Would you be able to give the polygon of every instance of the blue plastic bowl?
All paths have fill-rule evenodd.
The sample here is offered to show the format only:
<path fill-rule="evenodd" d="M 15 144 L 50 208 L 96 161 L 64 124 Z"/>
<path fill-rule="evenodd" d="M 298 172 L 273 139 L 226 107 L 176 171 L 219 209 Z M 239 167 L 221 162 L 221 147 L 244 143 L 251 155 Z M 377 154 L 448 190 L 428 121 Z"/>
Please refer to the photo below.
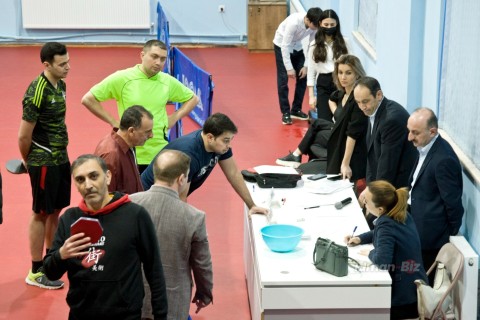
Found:
<path fill-rule="evenodd" d="M 275 252 L 288 252 L 294 250 L 298 244 L 304 232 L 302 228 L 292 225 L 280 224 L 275 224 L 266 226 L 261 229 L 261 233 L 264 241 L 269 248 L 270 249 Z"/>

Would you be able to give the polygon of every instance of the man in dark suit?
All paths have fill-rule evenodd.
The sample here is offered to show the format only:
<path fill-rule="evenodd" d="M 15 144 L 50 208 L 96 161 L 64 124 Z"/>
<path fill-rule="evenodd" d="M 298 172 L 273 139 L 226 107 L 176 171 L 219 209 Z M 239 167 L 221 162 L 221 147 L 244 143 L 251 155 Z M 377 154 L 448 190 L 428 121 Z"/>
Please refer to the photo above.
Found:
<path fill-rule="evenodd" d="M 382 91 L 379 83 L 375 78 L 369 77 L 362 77 L 357 82 L 354 89 L 354 97 L 359 107 L 369 119 L 366 139 L 367 145 L 367 166 L 366 183 L 377 180 L 385 180 L 389 182 L 397 188 L 408 187 L 408 179 L 414 165 L 416 154 L 414 147 L 408 141 L 408 131 L 406 127 L 409 115 L 405 108 L 396 102 L 385 98 Z M 366 218 L 371 228 L 373 227 L 372 221 L 375 217 L 370 215 Z M 359 197 L 359 202 L 362 206 L 364 202 L 363 192 Z"/>
<path fill-rule="evenodd" d="M 422 257 L 426 270 L 432 265 L 441 247 L 449 241 L 449 236 L 457 234 L 461 225 L 464 211 L 462 200 L 463 183 L 462 178 L 462 169 L 458 158 L 449 143 L 438 134 L 438 121 L 433 111 L 427 108 L 419 108 L 413 112 L 408 121 L 408 127 L 409 133 L 408 138 L 418 150 L 418 157 L 409 179 L 410 193 L 410 212 L 416 223 L 422 246 Z M 431 273 L 431 284 L 435 273 Z"/>

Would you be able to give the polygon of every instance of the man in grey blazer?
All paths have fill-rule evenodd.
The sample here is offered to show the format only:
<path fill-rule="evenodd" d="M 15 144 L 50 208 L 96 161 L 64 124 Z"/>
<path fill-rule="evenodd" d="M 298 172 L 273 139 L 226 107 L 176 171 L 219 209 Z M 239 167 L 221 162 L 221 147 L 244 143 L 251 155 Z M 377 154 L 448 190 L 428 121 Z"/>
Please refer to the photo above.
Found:
<path fill-rule="evenodd" d="M 198 312 L 212 302 L 213 275 L 211 258 L 205 223 L 205 213 L 179 199 L 179 195 L 188 185 L 188 176 L 190 165 L 190 158 L 181 151 L 166 149 L 160 152 L 153 165 L 155 183 L 148 191 L 137 193 L 130 196 L 132 201 L 143 206 L 150 213 L 156 229 L 167 290 L 168 308 L 168 320 L 187 320 L 189 315 L 190 301 L 196 304 Z M 151 308 L 148 297 L 149 290 L 148 286 L 144 281 L 146 295 L 142 312 L 142 319 L 153 319 Z M 192 291 L 193 281 L 195 281 L 196 292 L 192 300 Z"/>

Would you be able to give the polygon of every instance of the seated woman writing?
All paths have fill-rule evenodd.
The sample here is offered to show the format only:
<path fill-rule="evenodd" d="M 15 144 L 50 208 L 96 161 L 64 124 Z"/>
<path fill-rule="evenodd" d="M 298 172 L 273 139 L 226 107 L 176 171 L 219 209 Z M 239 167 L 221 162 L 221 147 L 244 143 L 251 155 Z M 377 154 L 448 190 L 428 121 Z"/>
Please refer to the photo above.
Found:
<path fill-rule="evenodd" d="M 369 259 L 381 269 L 388 270 L 392 279 L 391 319 L 408 319 L 418 317 L 416 286 L 413 281 L 419 279 L 427 282 L 427 277 L 423 266 L 420 241 L 415 223 L 407 210 L 408 188 L 395 189 L 388 181 L 373 181 L 368 184 L 365 193 L 365 205 L 368 211 L 379 218 L 374 221 L 375 229 L 354 237 L 346 236 L 345 241 L 349 246 L 353 245 L 373 243 L 374 249 L 360 251 L 360 254 L 368 255 Z"/>

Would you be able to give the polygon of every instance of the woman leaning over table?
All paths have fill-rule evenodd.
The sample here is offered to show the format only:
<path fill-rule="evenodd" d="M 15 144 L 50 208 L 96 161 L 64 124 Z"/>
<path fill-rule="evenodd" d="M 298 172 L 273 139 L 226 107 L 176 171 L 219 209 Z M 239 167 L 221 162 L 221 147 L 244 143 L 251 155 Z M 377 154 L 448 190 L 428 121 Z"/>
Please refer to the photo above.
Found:
<path fill-rule="evenodd" d="M 375 229 L 355 237 L 346 236 L 345 241 L 350 245 L 373 243 L 374 249 L 361 251 L 361 254 L 368 255 L 369 259 L 381 269 L 388 270 L 392 279 L 392 286 L 391 319 L 408 319 L 418 317 L 416 287 L 413 280 L 420 279 L 427 282 L 427 278 L 422 261 L 420 241 L 414 221 L 407 211 L 408 188 L 395 189 L 388 181 L 373 181 L 368 184 L 365 193 L 365 205 L 370 212 L 379 218 L 374 221 Z"/>
<path fill-rule="evenodd" d="M 349 179 L 354 183 L 356 192 L 361 191 L 357 189 L 359 180 L 366 178 L 366 167 L 367 149 L 365 137 L 367 132 L 368 124 L 368 118 L 360 109 L 353 96 L 353 89 L 356 81 L 365 75 L 364 69 L 359 59 L 355 55 L 346 54 L 340 56 L 336 61 L 334 65 L 333 79 L 335 84 L 338 89 L 330 96 L 329 105 L 331 111 L 334 115 L 335 122 L 331 130 L 330 137 L 327 143 L 327 165 L 326 172 L 333 174 L 341 173 L 344 179 Z M 359 185 L 366 185 L 363 182 Z"/>
<path fill-rule="evenodd" d="M 308 59 L 307 84 L 309 95 L 309 103 L 311 108 L 316 110 L 318 118 L 332 121 L 332 113 L 328 106 L 328 100 L 331 93 L 336 90 L 333 82 L 332 73 L 334 69 L 334 62 L 340 55 L 348 53 L 347 45 L 341 32 L 340 23 L 338 16 L 334 10 L 324 10 L 319 21 L 319 28 L 316 33 L 315 38 L 310 45 L 308 52 Z M 316 83 L 317 95 L 315 96 L 313 87 Z"/>
<path fill-rule="evenodd" d="M 295 151 L 282 158 L 277 159 L 276 164 L 297 167 L 301 163 L 301 154 L 309 154 L 312 158 L 321 153 L 326 153 L 327 162 L 326 173 L 333 174 L 341 173 L 344 179 L 349 179 L 357 186 L 358 180 L 364 179 L 366 175 L 366 145 L 365 138 L 368 125 L 368 118 L 359 108 L 353 96 L 353 88 L 357 79 L 365 76 L 365 71 L 359 59 L 355 55 L 346 54 L 340 56 L 334 63 L 333 79 L 338 90 L 330 96 L 329 107 L 334 116 L 334 124 L 321 119 L 315 120 L 310 127 Z M 320 150 L 315 154 L 314 150 Z"/>

